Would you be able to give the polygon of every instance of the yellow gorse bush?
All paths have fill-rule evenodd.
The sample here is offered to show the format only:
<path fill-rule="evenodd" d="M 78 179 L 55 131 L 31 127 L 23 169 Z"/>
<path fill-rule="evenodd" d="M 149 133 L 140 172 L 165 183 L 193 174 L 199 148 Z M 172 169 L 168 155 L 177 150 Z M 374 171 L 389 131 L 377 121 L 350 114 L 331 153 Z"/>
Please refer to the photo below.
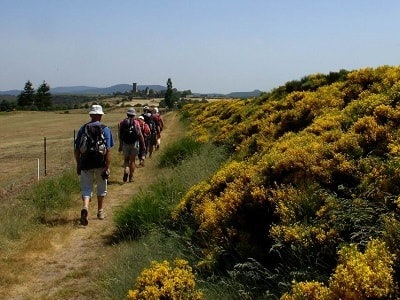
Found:
<path fill-rule="evenodd" d="M 195 290 L 195 277 L 192 271 L 192 269 L 185 260 L 175 260 L 172 267 L 168 261 L 159 262 L 153 261 L 151 263 L 151 267 L 143 270 L 139 277 L 137 279 L 133 290 L 128 291 L 127 299 L 136 300 L 140 299 L 147 300 L 169 299 L 170 300 L 186 299 L 191 300 L 199 300 L 203 298 L 202 293 L 199 291 Z"/>
<path fill-rule="evenodd" d="M 393 281 L 393 275 L 394 271 L 393 266 L 394 261 L 392 256 L 386 247 L 384 242 L 377 240 L 370 240 L 364 253 L 358 251 L 356 245 L 352 244 L 344 247 L 339 251 L 339 263 L 327 286 L 322 283 L 312 281 L 310 282 L 301 282 L 293 284 L 291 292 L 283 295 L 280 300 L 314 299 L 317 300 L 332 300 L 339 299 L 354 300 L 377 299 L 387 299 L 395 290 L 395 285 Z"/>
<path fill-rule="evenodd" d="M 286 293 L 279 299 L 282 300 L 333 300 L 331 291 L 323 283 L 312 281 L 308 282 L 301 282 L 293 284 L 291 293 Z"/>
<path fill-rule="evenodd" d="M 358 283 L 357 288 L 378 298 L 388 290 L 395 291 L 389 279 L 400 278 L 399 274 L 392 275 L 389 261 L 384 260 L 381 271 L 375 271 L 365 260 L 376 261 L 369 253 L 373 250 L 363 253 L 354 250 L 351 259 L 337 263 L 334 251 L 340 245 L 353 242 L 364 244 L 372 237 L 378 236 L 388 242 L 387 253 L 400 253 L 400 237 L 398 221 L 400 186 L 400 67 L 381 66 L 375 69 L 367 68 L 350 72 L 341 80 L 328 85 L 325 77 L 320 74 L 309 76 L 299 84 L 304 90 L 293 88 L 293 83 L 262 95 L 253 101 L 237 100 L 183 106 L 183 112 L 191 122 L 192 136 L 201 141 L 209 141 L 227 146 L 232 153 L 232 159 L 211 177 L 191 188 L 172 215 L 176 221 L 183 216 L 189 216 L 196 239 L 201 241 L 200 245 L 204 261 L 213 262 L 222 252 L 226 261 L 230 250 L 235 258 L 243 259 L 249 257 L 262 261 L 268 266 L 276 267 L 269 259 L 269 253 L 278 248 L 291 255 L 291 247 L 296 248 L 297 253 L 311 261 L 315 253 L 333 267 L 336 263 L 338 269 L 328 287 L 318 283 L 301 283 L 297 286 L 300 296 L 286 299 L 321 299 L 338 290 L 334 282 L 345 281 L 345 271 L 354 263 L 354 272 L 374 270 L 376 277 L 365 279 L 353 276 Z M 367 285 L 372 283 L 386 288 L 372 291 Z M 384 247 L 370 244 L 368 250 Z M 396 256 L 394 263 L 399 264 L 400 258 Z M 384 283 L 385 272 L 388 280 Z M 284 256 L 281 263 L 286 263 Z"/>
<path fill-rule="evenodd" d="M 384 242 L 377 240 L 371 240 L 368 244 L 364 254 L 358 251 L 356 245 L 352 244 L 343 248 L 339 252 L 339 263 L 333 275 L 330 280 L 329 286 L 332 292 L 337 298 L 354 300 L 372 298 L 377 299 L 386 297 L 394 292 L 393 269 L 394 258 L 387 249 Z"/>

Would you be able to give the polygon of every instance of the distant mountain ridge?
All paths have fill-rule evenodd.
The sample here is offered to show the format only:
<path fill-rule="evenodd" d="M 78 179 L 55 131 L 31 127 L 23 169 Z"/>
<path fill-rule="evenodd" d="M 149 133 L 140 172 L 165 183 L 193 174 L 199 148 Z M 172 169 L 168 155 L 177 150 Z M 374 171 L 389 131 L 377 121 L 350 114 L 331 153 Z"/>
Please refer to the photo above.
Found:
<path fill-rule="evenodd" d="M 123 93 L 127 92 L 132 91 L 133 86 L 130 84 L 118 84 L 109 87 L 103 88 L 94 87 L 86 86 L 78 86 L 60 87 L 50 88 L 50 93 L 54 94 L 95 95 L 111 95 L 115 93 Z M 235 98 L 245 98 L 256 97 L 261 94 L 261 90 L 256 90 L 249 92 L 233 92 L 228 94 L 210 93 L 192 93 L 195 95 L 220 96 Z M 158 92 L 162 91 L 167 89 L 167 87 L 160 85 L 138 85 L 138 90 L 145 90 L 148 86 L 148 88 Z M 9 90 L 7 91 L 0 91 L 0 95 L 9 95 L 16 96 L 20 94 L 22 90 Z"/>

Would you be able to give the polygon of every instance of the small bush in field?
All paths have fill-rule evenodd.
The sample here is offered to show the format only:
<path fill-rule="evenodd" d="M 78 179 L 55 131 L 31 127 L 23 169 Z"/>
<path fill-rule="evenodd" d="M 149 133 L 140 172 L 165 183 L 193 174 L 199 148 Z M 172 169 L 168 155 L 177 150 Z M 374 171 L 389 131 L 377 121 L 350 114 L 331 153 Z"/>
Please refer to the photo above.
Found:
<path fill-rule="evenodd" d="M 203 299 L 202 292 L 195 290 L 195 277 L 192 271 L 192 269 L 185 260 L 175 260 L 172 267 L 168 261 L 158 262 L 152 261 L 150 268 L 144 269 L 137 279 L 133 290 L 129 290 L 127 298 L 132 300 L 141 299 L 179 299 L 198 300 Z"/>

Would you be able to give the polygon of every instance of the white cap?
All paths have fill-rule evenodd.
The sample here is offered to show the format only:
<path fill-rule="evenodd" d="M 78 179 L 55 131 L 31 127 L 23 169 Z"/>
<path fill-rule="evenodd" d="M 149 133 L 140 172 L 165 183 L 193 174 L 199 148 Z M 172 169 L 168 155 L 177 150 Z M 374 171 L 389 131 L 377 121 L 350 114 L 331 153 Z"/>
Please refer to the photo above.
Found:
<path fill-rule="evenodd" d="M 95 115 L 103 115 L 104 113 L 102 107 L 103 106 L 97 105 L 92 105 L 91 110 L 89 112 L 90 115 L 94 114 Z"/>
<path fill-rule="evenodd" d="M 158 113 L 159 111 L 157 107 L 154 108 L 155 113 Z"/>

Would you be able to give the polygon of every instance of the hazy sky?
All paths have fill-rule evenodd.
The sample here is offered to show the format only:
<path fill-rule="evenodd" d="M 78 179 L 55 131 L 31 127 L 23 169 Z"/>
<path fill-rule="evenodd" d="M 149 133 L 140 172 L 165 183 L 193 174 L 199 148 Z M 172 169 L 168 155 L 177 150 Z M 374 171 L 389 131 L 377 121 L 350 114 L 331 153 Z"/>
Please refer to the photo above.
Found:
<path fill-rule="evenodd" d="M 44 80 L 52 87 L 83 85 L 97 87 L 108 87 L 115 84 L 136 82 L 140 85 L 160 84 L 165 85 L 169 77 L 177 90 L 207 93 L 216 92 L 225 93 L 258 89 L 268 91 L 291 80 L 298 80 L 309 74 L 355 69 L 385 65 L 400 65 L 400 1 L 394 0 L 163 0 L 0 0 L 0 90 L 23 89 L 26 81 L 30 79 L 36 89 Z"/>

